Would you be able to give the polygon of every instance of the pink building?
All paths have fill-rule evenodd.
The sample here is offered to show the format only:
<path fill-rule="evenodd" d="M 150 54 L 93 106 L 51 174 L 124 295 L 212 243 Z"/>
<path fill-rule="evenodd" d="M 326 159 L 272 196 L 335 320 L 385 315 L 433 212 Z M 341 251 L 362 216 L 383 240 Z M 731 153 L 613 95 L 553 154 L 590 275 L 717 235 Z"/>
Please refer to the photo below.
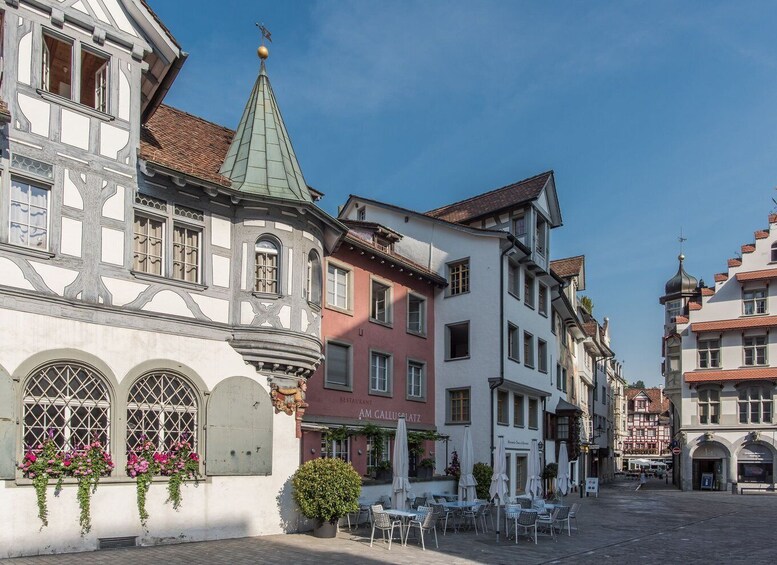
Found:
<path fill-rule="evenodd" d="M 402 237 L 399 233 L 374 223 L 359 221 L 345 221 L 349 231 L 339 249 L 326 260 L 322 328 L 326 359 L 308 383 L 307 400 L 309 405 L 304 416 L 302 430 L 302 462 L 318 457 L 340 457 L 351 462 L 361 475 L 373 474 L 390 459 L 393 445 L 386 432 L 393 432 L 400 416 L 405 415 L 409 433 L 435 430 L 434 367 L 434 295 L 446 285 L 444 278 L 394 252 L 393 245 Z M 435 442 L 424 440 L 411 454 L 411 476 L 419 460 L 434 456 Z M 362 433 L 368 424 L 372 433 Z"/>

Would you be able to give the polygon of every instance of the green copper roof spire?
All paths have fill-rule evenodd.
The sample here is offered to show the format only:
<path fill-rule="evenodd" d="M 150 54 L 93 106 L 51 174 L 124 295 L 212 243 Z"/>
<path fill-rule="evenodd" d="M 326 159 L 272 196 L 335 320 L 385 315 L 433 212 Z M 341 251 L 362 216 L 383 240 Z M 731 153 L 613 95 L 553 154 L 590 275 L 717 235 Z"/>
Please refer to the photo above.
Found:
<path fill-rule="evenodd" d="M 263 44 L 257 52 L 262 59 L 260 71 L 225 159 L 219 172 L 230 179 L 235 190 L 251 194 L 305 202 L 313 202 L 292 146 L 266 72 L 265 61 L 269 53 Z"/>

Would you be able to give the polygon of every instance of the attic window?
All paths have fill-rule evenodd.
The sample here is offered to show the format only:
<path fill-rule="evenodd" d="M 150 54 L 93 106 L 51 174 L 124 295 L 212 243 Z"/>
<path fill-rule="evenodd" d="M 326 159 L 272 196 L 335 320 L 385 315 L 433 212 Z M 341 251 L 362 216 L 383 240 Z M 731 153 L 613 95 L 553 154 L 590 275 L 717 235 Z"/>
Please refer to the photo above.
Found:
<path fill-rule="evenodd" d="M 366 217 L 366 207 L 363 207 L 357 210 L 357 220 L 361 221 L 365 221 Z"/>
<path fill-rule="evenodd" d="M 42 90 L 70 99 L 72 94 L 72 57 L 73 47 L 72 43 L 56 37 L 47 33 L 43 33 Z"/>
<path fill-rule="evenodd" d="M 386 239 L 375 235 L 374 239 L 374 243 L 377 248 L 386 251 L 392 251 L 393 244 Z"/>

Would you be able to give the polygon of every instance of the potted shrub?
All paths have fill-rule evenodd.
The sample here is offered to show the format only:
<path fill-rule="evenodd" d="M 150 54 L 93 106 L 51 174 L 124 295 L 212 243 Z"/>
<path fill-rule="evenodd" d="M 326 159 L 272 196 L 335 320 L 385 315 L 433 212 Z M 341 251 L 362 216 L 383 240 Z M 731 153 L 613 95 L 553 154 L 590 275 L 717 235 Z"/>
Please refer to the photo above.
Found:
<path fill-rule="evenodd" d="M 301 466 L 292 477 L 293 493 L 294 498 L 304 516 L 315 521 L 314 537 L 336 537 L 338 519 L 348 514 L 359 510 L 358 500 L 361 490 L 361 478 L 352 466 L 338 458 L 328 458 L 310 460 Z"/>
<path fill-rule="evenodd" d="M 375 468 L 375 476 L 376 480 L 392 480 L 393 471 L 392 466 L 390 461 L 384 460 L 379 463 Z"/>
<path fill-rule="evenodd" d="M 425 458 L 420 460 L 417 466 L 417 478 L 422 479 L 428 479 L 432 478 L 434 470 L 434 460 L 430 458 Z"/>
<path fill-rule="evenodd" d="M 476 490 L 476 494 L 479 499 L 488 500 L 490 499 L 490 488 L 493 471 L 492 467 L 485 463 L 479 462 L 474 464 L 473 469 L 473 474 L 477 483 Z"/>

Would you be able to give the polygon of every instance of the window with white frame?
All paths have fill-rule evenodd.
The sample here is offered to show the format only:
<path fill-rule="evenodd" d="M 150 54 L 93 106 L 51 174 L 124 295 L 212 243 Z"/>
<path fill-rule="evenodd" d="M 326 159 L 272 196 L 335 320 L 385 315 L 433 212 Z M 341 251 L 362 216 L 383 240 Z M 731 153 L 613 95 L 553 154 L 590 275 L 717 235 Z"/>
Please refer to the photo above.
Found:
<path fill-rule="evenodd" d="M 506 426 L 509 425 L 509 410 L 508 406 L 509 398 L 509 392 L 502 390 L 497 390 L 497 424 Z"/>
<path fill-rule="evenodd" d="M 682 314 L 682 300 L 671 300 L 666 303 L 666 323 L 673 323 L 675 318 Z"/>
<path fill-rule="evenodd" d="M 170 449 L 176 441 L 189 441 L 196 450 L 198 435 L 198 402 L 195 390 L 188 381 L 176 373 L 165 371 L 157 371 L 145 375 L 136 380 L 130 389 L 127 402 L 127 451 L 131 452 L 141 449 L 145 437 L 161 449 Z"/>
<path fill-rule="evenodd" d="M 13 244 L 44 251 L 48 250 L 49 244 L 50 189 L 46 187 L 12 176 L 11 181 L 10 214 L 10 223 L 9 242 Z"/>
<path fill-rule="evenodd" d="M 527 332 L 524 332 L 524 364 L 530 367 L 534 367 L 534 339 L 533 335 Z"/>
<path fill-rule="evenodd" d="M 469 357 L 470 352 L 469 343 L 469 322 L 460 322 L 462 323 L 451 324 L 446 326 L 446 360 L 452 360 L 465 358 Z"/>
<path fill-rule="evenodd" d="M 266 236 L 262 236 L 256 241 L 255 248 L 255 284 L 254 288 L 255 292 L 266 294 L 280 294 L 280 246 L 274 239 Z"/>
<path fill-rule="evenodd" d="M 134 219 L 133 248 L 133 269 L 139 272 L 162 276 L 163 274 L 164 220 L 136 213 Z"/>
<path fill-rule="evenodd" d="M 743 291 L 743 315 L 752 315 L 767 314 L 767 306 L 766 289 L 752 289 Z"/>
<path fill-rule="evenodd" d="M 350 291 L 350 271 L 334 264 L 330 262 L 327 268 L 327 305 L 346 310 L 349 309 Z"/>
<path fill-rule="evenodd" d="M 542 284 L 538 284 L 538 310 L 540 314 L 547 316 L 548 312 L 548 287 Z"/>
<path fill-rule="evenodd" d="M 100 52 L 90 46 L 86 47 L 80 42 L 75 43 L 70 39 L 46 29 L 43 33 L 41 68 L 41 90 L 75 101 L 104 113 L 108 112 L 108 88 L 110 56 Z M 75 56 L 80 58 L 80 75 L 77 79 L 78 96 L 75 96 L 74 81 Z"/>
<path fill-rule="evenodd" d="M 341 439 L 327 439 L 326 435 L 322 434 L 320 453 L 321 453 L 321 458 L 338 458 L 349 463 L 350 460 L 350 438 L 348 437 Z"/>
<path fill-rule="evenodd" d="M 535 281 L 534 277 L 525 272 L 524 279 L 524 304 L 529 307 L 534 308 L 535 304 Z"/>
<path fill-rule="evenodd" d="M 517 298 L 521 297 L 520 296 L 520 269 L 519 265 L 508 259 L 508 282 L 507 286 L 508 292 Z"/>
<path fill-rule="evenodd" d="M 351 366 L 352 362 L 351 353 L 351 345 L 329 341 L 326 345 L 325 374 L 325 387 L 350 389 L 351 385 Z"/>
<path fill-rule="evenodd" d="M 519 239 L 524 240 L 526 235 L 526 219 L 524 215 L 520 215 L 522 216 L 517 216 L 512 219 L 512 232 L 515 237 Z"/>
<path fill-rule="evenodd" d="M 539 401 L 535 398 L 529 398 L 528 423 L 528 427 L 532 429 L 537 429 L 539 421 Z"/>
<path fill-rule="evenodd" d="M 720 340 L 716 338 L 717 339 L 707 339 L 699 340 L 698 345 L 698 358 L 699 368 L 716 368 L 720 367 Z"/>
<path fill-rule="evenodd" d="M 547 342 L 541 339 L 538 339 L 537 347 L 538 353 L 538 370 L 547 374 L 548 370 L 548 351 Z"/>
<path fill-rule="evenodd" d="M 381 323 L 390 324 L 392 319 L 391 312 L 392 308 L 391 299 L 391 288 L 387 285 L 372 279 L 371 286 L 371 302 L 370 319 Z"/>
<path fill-rule="evenodd" d="M 76 362 L 58 362 L 45 365 L 35 370 L 24 382 L 23 396 L 22 437 L 24 450 L 33 449 L 51 438 L 60 450 L 71 451 L 93 441 L 99 441 L 105 446 L 109 446 L 111 423 L 111 399 L 109 389 L 104 377 L 88 365 Z"/>
<path fill-rule="evenodd" d="M 547 225 L 545 221 L 538 216 L 536 224 L 535 243 L 535 248 L 538 254 L 542 256 L 546 256 L 547 246 Z"/>
<path fill-rule="evenodd" d="M 524 415 L 524 396 L 520 394 L 514 393 L 513 400 L 513 425 L 516 427 L 524 427 L 525 416 Z"/>
<path fill-rule="evenodd" d="M 389 355 L 377 352 L 372 352 L 370 366 L 370 393 L 381 393 L 386 394 L 390 393 L 391 379 L 391 368 L 390 364 L 391 358 Z"/>
<path fill-rule="evenodd" d="M 701 424 L 718 424 L 720 412 L 720 391 L 717 389 L 702 389 L 698 391 L 697 403 L 699 422 Z"/>
<path fill-rule="evenodd" d="M 322 282 L 321 263 L 319 255 L 316 250 L 311 250 L 308 255 L 306 266 L 306 276 L 304 296 L 310 303 L 317 305 L 321 305 L 322 293 Z"/>
<path fill-rule="evenodd" d="M 408 361 L 407 370 L 407 397 L 411 399 L 423 399 L 425 396 L 425 364 L 417 361 Z"/>
<path fill-rule="evenodd" d="M 407 331 L 415 334 L 422 335 L 426 335 L 426 298 L 413 293 L 408 293 L 407 298 L 407 304 L 408 308 L 407 317 Z"/>
<path fill-rule="evenodd" d="M 747 336 L 743 338 L 744 362 L 744 366 L 767 365 L 767 340 L 766 336 Z"/>
<path fill-rule="evenodd" d="M 749 424 L 772 423 L 772 391 L 771 387 L 763 386 L 752 386 L 740 388 L 738 392 L 738 400 L 739 422 L 743 424 Z"/>
<path fill-rule="evenodd" d="M 189 282 L 196 283 L 200 283 L 201 245 L 201 230 L 189 226 L 174 224 L 173 233 L 173 278 Z"/>
<path fill-rule="evenodd" d="M 467 259 L 448 264 L 448 291 L 451 296 L 457 295 L 469 292 L 469 260 Z"/>
<path fill-rule="evenodd" d="M 514 361 L 519 361 L 519 351 L 520 347 L 519 340 L 519 328 L 512 324 L 508 323 L 507 348 L 508 358 Z"/>

